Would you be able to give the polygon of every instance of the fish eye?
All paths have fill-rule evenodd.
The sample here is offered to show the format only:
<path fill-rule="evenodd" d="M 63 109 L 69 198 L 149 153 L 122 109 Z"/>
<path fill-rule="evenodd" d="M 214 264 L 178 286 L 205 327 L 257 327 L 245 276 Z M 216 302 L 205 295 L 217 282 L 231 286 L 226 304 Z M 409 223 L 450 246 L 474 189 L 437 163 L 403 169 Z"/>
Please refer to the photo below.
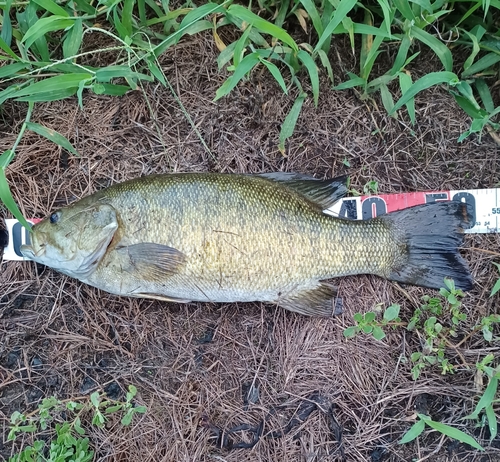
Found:
<path fill-rule="evenodd" d="M 50 217 L 50 223 L 54 224 L 58 222 L 60 217 L 60 212 L 54 212 Z"/>

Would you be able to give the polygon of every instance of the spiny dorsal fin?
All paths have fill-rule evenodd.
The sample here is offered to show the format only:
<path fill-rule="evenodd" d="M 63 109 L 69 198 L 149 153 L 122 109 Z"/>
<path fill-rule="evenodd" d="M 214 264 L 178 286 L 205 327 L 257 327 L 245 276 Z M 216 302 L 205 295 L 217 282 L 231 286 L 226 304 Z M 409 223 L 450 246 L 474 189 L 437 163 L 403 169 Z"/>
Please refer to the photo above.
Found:
<path fill-rule="evenodd" d="M 311 316 L 331 317 L 341 313 L 341 299 L 337 298 L 337 288 L 327 283 L 320 282 L 317 286 L 298 290 L 287 294 L 283 297 L 276 301 L 278 305 L 290 311 L 296 312 L 304 315 Z"/>
<path fill-rule="evenodd" d="M 254 175 L 273 181 L 280 183 L 300 194 L 304 196 L 312 202 L 316 204 L 324 210 L 330 207 L 348 192 L 347 185 L 347 177 L 346 175 L 331 179 L 325 180 L 319 180 L 307 175 L 293 173 L 275 172 Z"/>
<path fill-rule="evenodd" d="M 142 278 L 152 281 L 164 281 L 165 276 L 176 273 L 185 262 L 186 257 L 183 253 L 174 248 L 160 244 L 146 242 L 132 245 L 116 247 L 116 251 L 129 257 L 130 266 L 124 270 L 130 272 L 138 272 Z"/>

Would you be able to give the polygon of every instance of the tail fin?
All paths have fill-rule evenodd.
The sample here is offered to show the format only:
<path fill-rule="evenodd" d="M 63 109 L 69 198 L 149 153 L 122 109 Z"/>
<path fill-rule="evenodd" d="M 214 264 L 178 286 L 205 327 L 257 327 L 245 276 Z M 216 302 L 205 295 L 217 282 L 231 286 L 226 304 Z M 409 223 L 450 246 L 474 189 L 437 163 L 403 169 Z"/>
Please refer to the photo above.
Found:
<path fill-rule="evenodd" d="M 458 247 L 463 243 L 463 229 L 471 227 L 472 217 L 467 204 L 452 201 L 422 205 L 410 208 L 379 217 L 390 222 L 407 251 L 387 279 L 432 288 L 442 288 L 444 277 L 452 278 L 459 289 L 470 290 L 473 286 L 473 280 L 467 264 L 458 251 Z"/>

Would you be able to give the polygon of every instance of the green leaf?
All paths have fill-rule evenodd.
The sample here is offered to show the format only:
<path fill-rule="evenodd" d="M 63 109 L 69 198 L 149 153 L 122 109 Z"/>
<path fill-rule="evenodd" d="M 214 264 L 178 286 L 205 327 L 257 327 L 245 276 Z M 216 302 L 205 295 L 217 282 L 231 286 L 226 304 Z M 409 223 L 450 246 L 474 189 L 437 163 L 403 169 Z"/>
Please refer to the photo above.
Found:
<path fill-rule="evenodd" d="M 235 16 L 256 28 L 262 32 L 266 33 L 288 45 L 296 52 L 299 50 L 297 45 L 291 36 L 283 29 L 261 18 L 249 10 L 249 9 L 237 4 L 231 4 L 227 11 L 230 14 Z"/>
<path fill-rule="evenodd" d="M 491 114 L 495 109 L 494 103 L 488 86 L 484 79 L 479 78 L 475 80 L 474 84 L 480 97 L 486 111 Z"/>
<path fill-rule="evenodd" d="M 484 56 L 462 73 L 462 77 L 467 77 L 476 74 L 478 74 L 485 70 L 489 69 L 495 65 L 496 63 L 500 61 L 500 54 L 492 52 Z"/>
<path fill-rule="evenodd" d="M 383 317 L 383 319 L 389 322 L 394 320 L 395 319 L 399 316 L 400 309 L 400 305 L 398 304 L 391 304 L 385 311 Z"/>
<path fill-rule="evenodd" d="M 104 94 L 114 96 L 121 96 L 131 89 L 128 85 L 120 85 L 105 83 L 95 83 L 91 88 L 94 93 L 98 95 Z"/>
<path fill-rule="evenodd" d="M 129 412 L 126 413 L 121 420 L 121 424 L 124 426 L 126 426 L 130 425 L 131 422 L 133 417 L 133 413 L 129 411 Z"/>
<path fill-rule="evenodd" d="M 106 67 L 98 69 L 95 74 L 95 78 L 98 82 L 103 83 L 108 83 L 114 78 L 129 78 L 149 81 L 153 81 L 152 80 L 151 76 L 133 71 L 129 66 L 123 65 L 111 65 Z"/>
<path fill-rule="evenodd" d="M 416 81 L 398 101 L 391 112 L 392 114 L 399 109 L 417 94 L 426 89 L 439 84 L 446 83 L 453 85 L 459 82 L 458 77 L 454 73 L 446 71 L 442 71 L 440 72 L 432 72 L 428 74 Z"/>
<path fill-rule="evenodd" d="M 350 75 L 350 80 L 349 80 L 338 85 L 333 87 L 333 89 L 338 90 L 342 90 L 355 87 L 358 86 L 365 86 L 366 84 L 366 80 L 352 73 L 348 73 L 349 77 Z"/>
<path fill-rule="evenodd" d="M 480 399 L 473 413 L 463 418 L 466 419 L 474 419 L 478 418 L 479 414 L 483 408 L 488 407 L 493 402 L 498 386 L 498 378 L 492 377 L 486 389 Z"/>
<path fill-rule="evenodd" d="M 427 425 L 443 434 L 463 443 L 465 443 L 479 450 L 484 451 L 484 448 L 477 443 L 473 438 L 462 431 L 448 425 L 444 424 L 440 422 L 436 422 L 430 419 L 425 421 Z M 419 417 L 421 416 L 419 413 Z"/>
<path fill-rule="evenodd" d="M 73 424 L 75 430 L 79 435 L 83 435 L 85 434 L 85 430 L 82 428 L 81 423 L 80 417 L 76 417 L 76 418 Z"/>
<path fill-rule="evenodd" d="M 290 111 L 283 122 L 279 137 L 279 149 L 281 153 L 285 153 L 285 142 L 293 133 L 301 111 L 302 106 L 306 96 L 305 94 L 300 94 L 296 99 Z"/>
<path fill-rule="evenodd" d="M 12 58 L 17 61 L 21 60 L 20 59 L 11 49 L 2 37 L 0 37 L 0 48 Z M 5 21 L 4 24 L 5 26 Z"/>
<path fill-rule="evenodd" d="M 99 408 L 100 404 L 100 397 L 99 392 L 95 391 L 97 392 L 93 392 L 90 397 L 91 401 L 91 402 L 95 408 Z"/>
<path fill-rule="evenodd" d="M 375 339 L 380 341 L 381 340 L 386 337 L 386 335 L 381 327 L 377 326 L 375 326 L 374 325 L 372 334 Z"/>
<path fill-rule="evenodd" d="M 399 72 L 399 82 L 402 94 L 403 96 L 407 90 L 411 87 L 412 83 L 411 76 L 404 72 Z M 406 106 L 412 125 L 415 125 L 416 121 L 415 102 L 414 98 L 411 98 L 406 104 Z"/>
<path fill-rule="evenodd" d="M 332 83 L 334 82 L 333 73 L 331 65 L 327 55 L 322 49 L 321 49 L 317 51 L 317 53 L 323 66 L 327 71 L 329 78 Z"/>
<path fill-rule="evenodd" d="M 320 15 L 316 7 L 315 3 L 311 0 L 300 0 L 300 3 L 303 5 L 311 20 L 318 36 L 321 36 L 323 32 L 323 26 Z"/>
<path fill-rule="evenodd" d="M 26 122 L 27 129 L 32 131 L 46 138 L 77 156 L 79 156 L 79 154 L 66 137 L 55 131 L 39 124 L 38 123 Z"/>
<path fill-rule="evenodd" d="M 30 230 L 31 226 L 23 216 L 14 200 L 9 187 L 5 174 L 5 166 L 0 169 L 0 199 L 17 220 L 27 229 Z"/>
<path fill-rule="evenodd" d="M 67 89 L 76 89 L 81 81 L 92 79 L 92 75 L 88 73 L 81 73 L 79 74 L 74 74 L 60 75 L 41 80 L 18 91 L 12 96 L 16 98 L 27 95 L 33 95 L 37 93 L 45 93 Z"/>
<path fill-rule="evenodd" d="M 252 30 L 252 26 L 248 26 L 242 35 L 237 41 L 234 46 L 233 59 L 233 63 L 236 68 L 243 58 L 245 46 L 247 45 L 248 37 Z"/>
<path fill-rule="evenodd" d="M 271 73 L 275 79 L 279 84 L 285 94 L 288 94 L 287 87 L 286 89 L 286 84 L 277 66 L 272 63 L 269 61 L 264 59 L 260 59 L 261 63 L 264 64 Z"/>
<path fill-rule="evenodd" d="M 344 329 L 343 333 L 344 337 L 349 338 L 351 338 L 355 336 L 357 331 L 357 328 L 354 326 L 352 326 L 345 329 Z"/>
<path fill-rule="evenodd" d="M 48 32 L 65 29 L 72 26 L 74 23 L 75 19 L 68 19 L 67 17 L 59 16 L 54 15 L 44 18 L 39 19 L 26 33 L 23 38 L 21 42 L 28 48 L 38 39 L 44 36 Z"/>
<path fill-rule="evenodd" d="M 373 322 L 375 320 L 376 314 L 373 312 L 366 312 L 364 316 L 365 323 L 366 322 L 370 323 Z"/>
<path fill-rule="evenodd" d="M 78 18 L 80 19 L 75 20 L 72 28 L 67 32 L 65 37 L 63 41 L 63 57 L 68 58 L 74 56 L 78 53 L 82 42 L 83 36 L 83 26 L 82 19 Z"/>
<path fill-rule="evenodd" d="M 51 0 L 33 0 L 35 3 L 39 5 L 46 10 L 50 12 L 54 15 L 58 15 L 62 17 L 69 17 L 69 13 L 60 6 L 53 1 Z"/>
<path fill-rule="evenodd" d="M 425 427 L 425 421 L 421 419 L 414 424 L 412 426 L 405 434 L 399 442 L 399 444 L 404 444 L 408 443 L 412 441 L 422 434 L 423 431 Z"/>
<path fill-rule="evenodd" d="M 410 21 L 415 21 L 416 19 L 408 0 L 393 0 L 393 2 L 395 6 L 401 13 L 404 17 L 406 19 Z"/>
<path fill-rule="evenodd" d="M 246 56 L 240 63 L 235 70 L 232 76 L 227 79 L 220 88 L 216 91 L 216 95 L 213 101 L 216 101 L 229 93 L 239 82 L 259 61 L 259 57 L 257 53 L 253 53 Z"/>
<path fill-rule="evenodd" d="M 326 27 L 320 37 L 315 47 L 314 52 L 316 52 L 321 49 L 323 45 L 331 36 L 333 32 L 336 28 L 353 8 L 356 4 L 358 0 L 341 0 L 337 7 L 331 20 Z"/>
<path fill-rule="evenodd" d="M 300 50 L 297 55 L 299 60 L 303 63 L 307 70 L 309 74 L 313 96 L 314 101 L 316 108 L 318 104 L 319 94 L 319 78 L 317 66 L 311 56 L 305 50 Z"/>
<path fill-rule="evenodd" d="M 76 90 L 75 88 L 69 88 L 65 89 L 55 90 L 48 92 L 42 92 L 31 95 L 19 97 L 20 98 L 15 98 L 15 101 L 36 102 L 46 102 L 60 100 L 67 98 L 74 95 Z"/>
<path fill-rule="evenodd" d="M 441 61 L 444 67 L 445 71 L 451 72 L 453 67 L 453 60 L 451 52 L 447 46 L 443 44 L 440 40 L 435 37 L 427 32 L 414 26 L 411 30 L 411 34 L 417 39 L 428 46 L 438 57 Z"/>
<path fill-rule="evenodd" d="M 28 64 L 16 62 L 18 63 L 16 63 L 11 64 L 0 67 L 0 78 L 14 78 L 16 73 L 20 71 L 21 70 L 25 70 L 28 68 Z"/>
<path fill-rule="evenodd" d="M 379 88 L 380 90 L 382 102 L 384 106 L 384 107 L 388 113 L 391 113 L 392 109 L 394 106 L 394 102 L 391 93 L 390 93 L 386 84 L 381 84 Z M 393 113 L 392 116 L 396 117 L 396 113 Z"/>
<path fill-rule="evenodd" d="M 497 418 L 492 405 L 491 404 L 485 408 L 485 413 L 488 421 L 488 425 L 490 432 L 490 441 L 492 441 L 496 438 L 498 430 Z"/>
<path fill-rule="evenodd" d="M 498 279 L 493 287 L 491 292 L 490 297 L 496 294 L 500 289 L 500 279 Z M 492 262 L 497 268 L 500 272 L 500 264 L 496 263 L 497 262 Z"/>

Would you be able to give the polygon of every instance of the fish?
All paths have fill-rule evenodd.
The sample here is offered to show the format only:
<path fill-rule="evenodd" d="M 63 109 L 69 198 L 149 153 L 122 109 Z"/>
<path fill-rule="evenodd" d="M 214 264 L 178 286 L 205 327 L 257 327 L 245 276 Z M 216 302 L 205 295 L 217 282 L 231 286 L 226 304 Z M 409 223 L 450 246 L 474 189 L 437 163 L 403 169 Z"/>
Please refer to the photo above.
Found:
<path fill-rule="evenodd" d="M 459 202 L 439 202 L 417 206 L 364 221 L 356 221 L 333 216 L 324 212 L 348 192 L 346 176 L 323 180 L 296 173 L 275 172 L 263 174 L 175 173 L 146 176 L 112 185 L 56 211 L 32 227 L 30 244 L 21 246 L 21 253 L 29 259 L 112 294 L 182 303 L 199 302 L 266 302 L 306 315 L 333 316 L 337 289 L 329 280 L 343 276 L 362 274 L 373 274 L 392 281 L 432 288 L 441 288 L 445 277 L 453 278 L 458 289 L 469 290 L 473 287 L 472 275 L 458 249 L 464 240 L 463 229 L 469 226 L 472 218 L 467 204 Z"/>

